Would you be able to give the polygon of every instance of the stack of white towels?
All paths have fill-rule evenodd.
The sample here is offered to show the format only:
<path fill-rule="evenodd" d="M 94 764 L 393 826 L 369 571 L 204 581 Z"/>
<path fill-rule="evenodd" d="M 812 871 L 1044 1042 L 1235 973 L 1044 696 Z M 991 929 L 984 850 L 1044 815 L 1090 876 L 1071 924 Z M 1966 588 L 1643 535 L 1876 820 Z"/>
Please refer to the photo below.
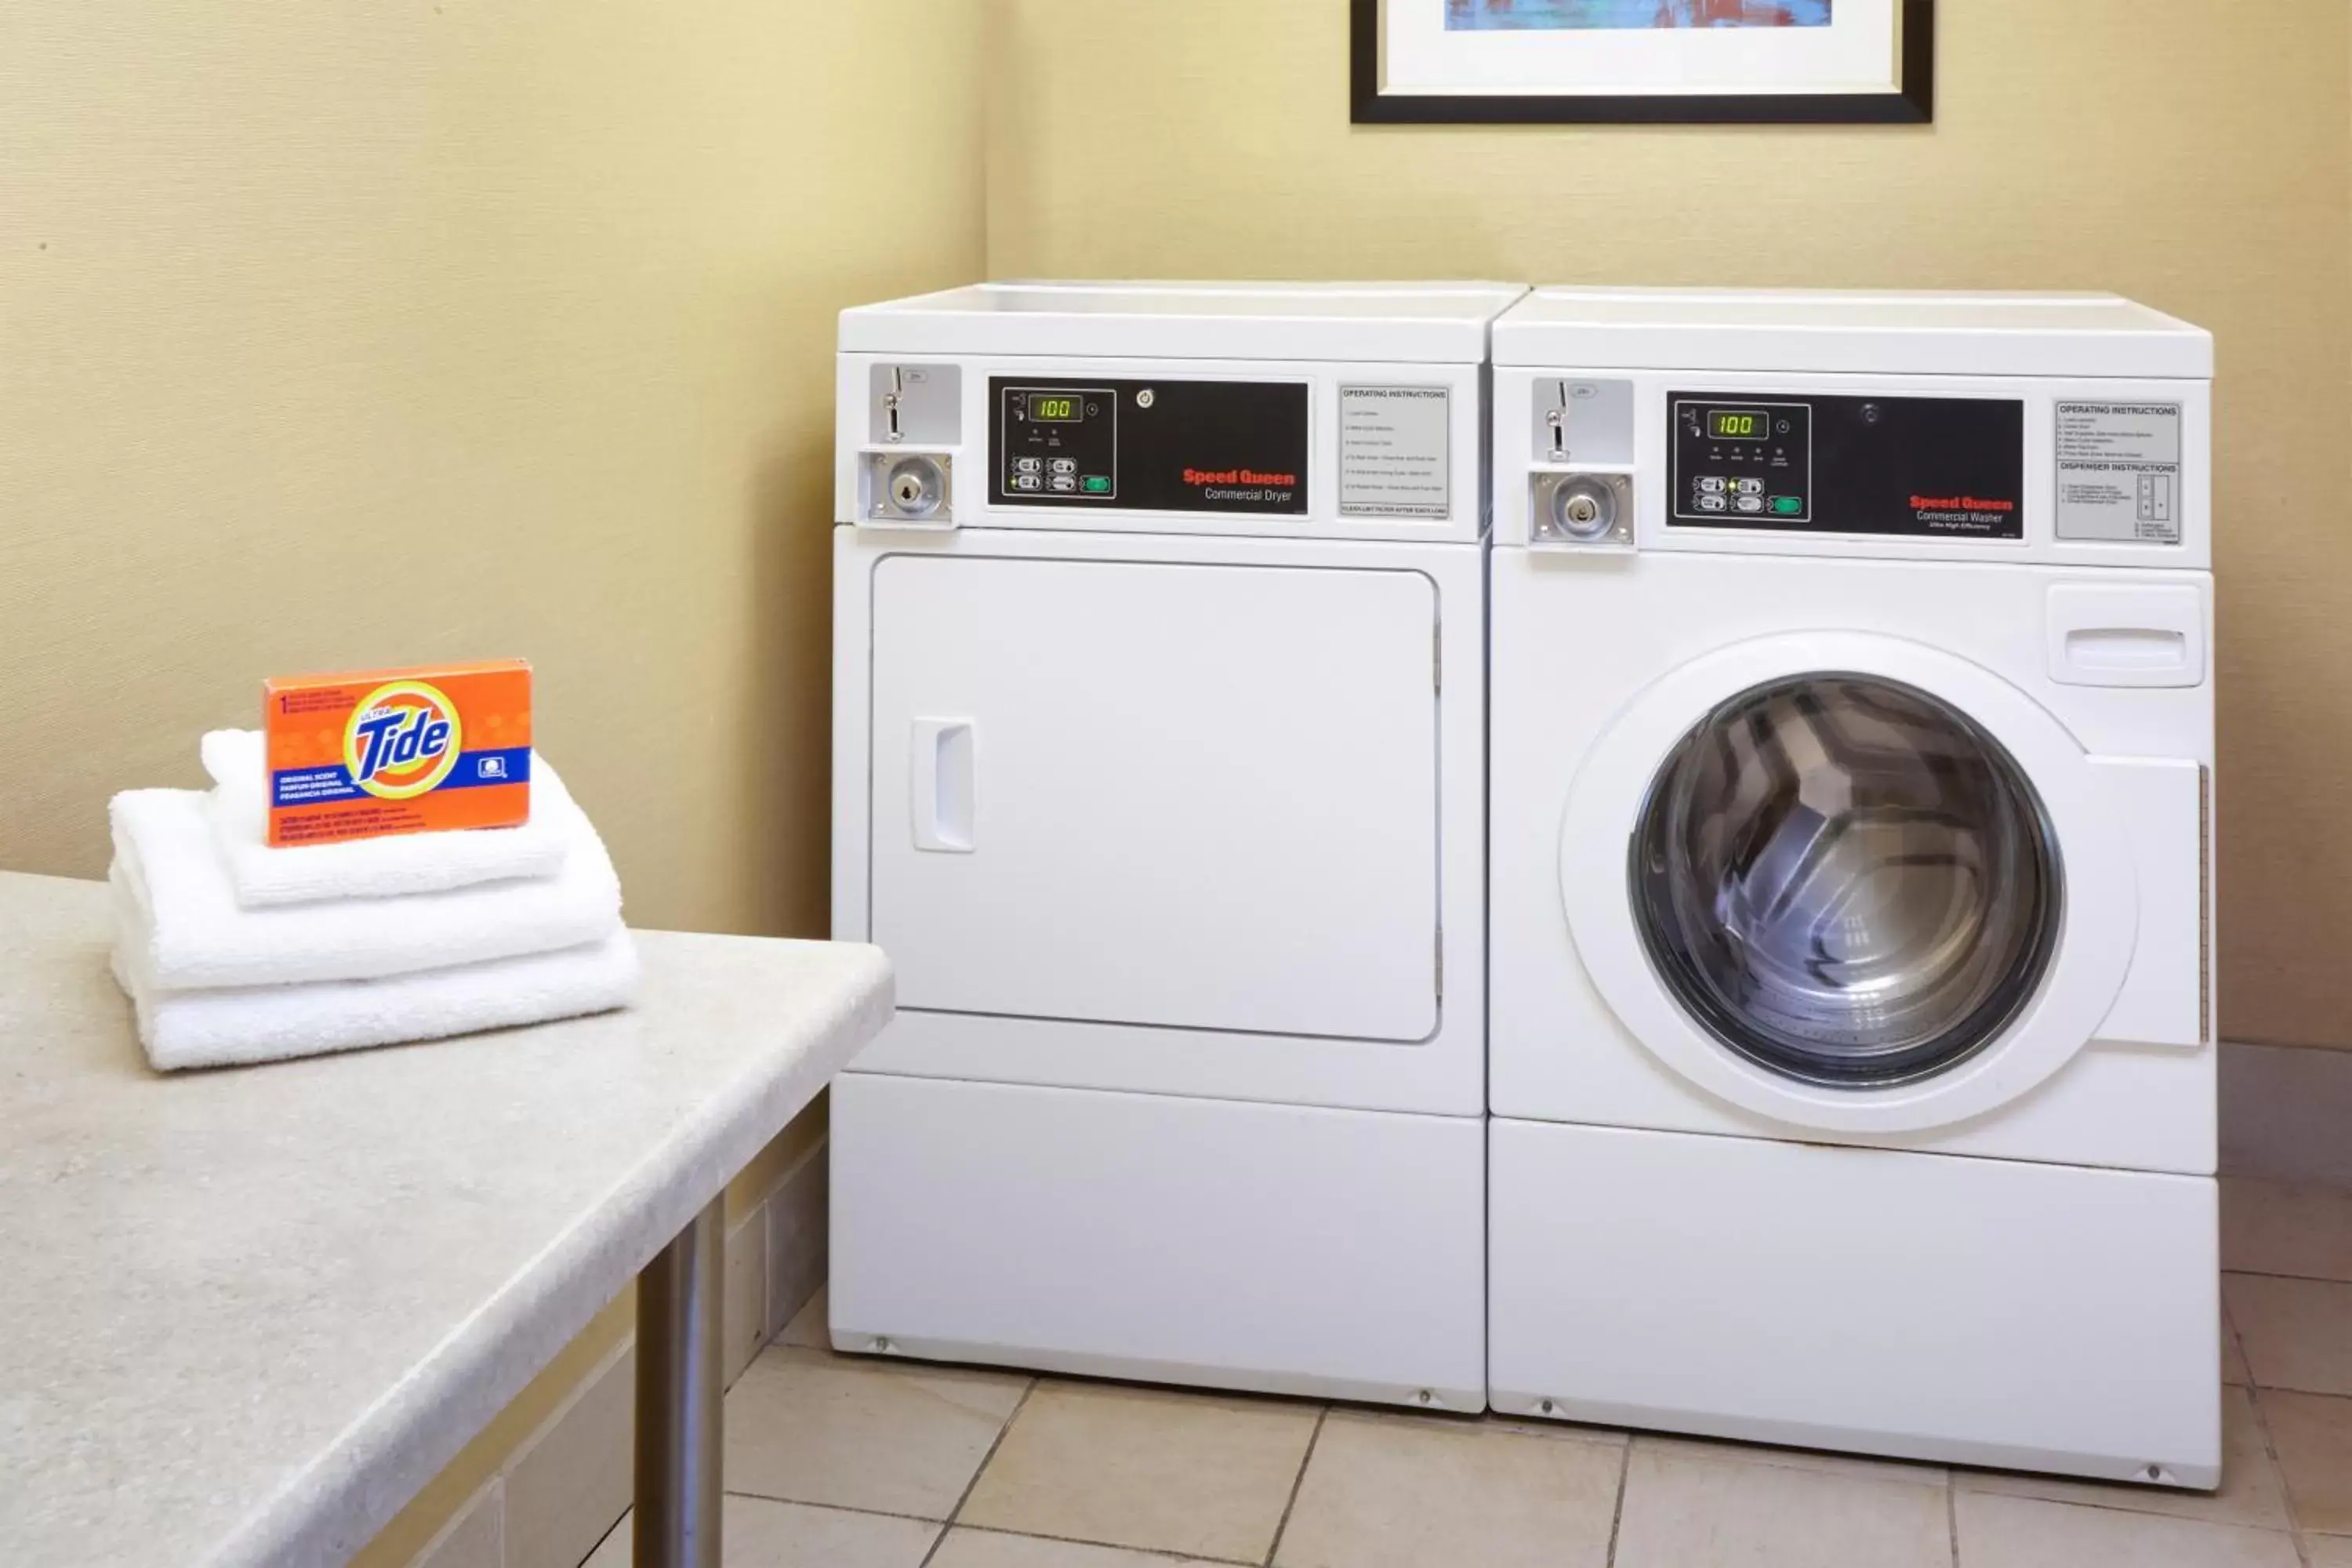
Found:
<path fill-rule="evenodd" d="M 272 849 L 266 842 L 267 764 L 260 732 L 226 730 L 205 735 L 201 752 L 212 789 L 125 791 L 110 802 L 115 978 L 135 1004 L 139 1038 L 158 1070 L 257 1062 L 448 1036 L 600 1012 L 629 1005 L 637 985 L 637 957 L 621 919 L 620 884 L 599 835 L 543 758 L 532 756 L 530 817 L 518 827 L 423 833 Z"/>

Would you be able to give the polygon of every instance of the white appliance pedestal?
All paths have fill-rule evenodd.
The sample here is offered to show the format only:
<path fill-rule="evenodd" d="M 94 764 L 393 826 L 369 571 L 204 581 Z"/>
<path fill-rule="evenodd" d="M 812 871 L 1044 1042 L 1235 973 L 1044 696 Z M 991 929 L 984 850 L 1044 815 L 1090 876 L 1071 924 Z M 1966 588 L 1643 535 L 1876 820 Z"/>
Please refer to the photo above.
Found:
<path fill-rule="evenodd" d="M 830 1319 L 835 1349 L 1472 1412 L 1485 1407 L 1485 1120 L 1419 1115 L 848 1072 L 834 1085 Z"/>
<path fill-rule="evenodd" d="M 1935 1154 L 1500 1120 L 1493 1121 L 1491 1398 L 1496 1410 L 1780 1444 L 2202 1489 L 2221 1481 L 2217 1185 L 2212 1179 Z"/>

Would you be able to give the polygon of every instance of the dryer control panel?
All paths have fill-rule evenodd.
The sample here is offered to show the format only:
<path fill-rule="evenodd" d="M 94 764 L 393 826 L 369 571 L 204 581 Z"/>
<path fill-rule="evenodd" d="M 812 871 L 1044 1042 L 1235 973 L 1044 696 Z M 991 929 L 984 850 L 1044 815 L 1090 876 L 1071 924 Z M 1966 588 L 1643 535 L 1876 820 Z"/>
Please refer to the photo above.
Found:
<path fill-rule="evenodd" d="M 1265 382 L 991 377 L 990 438 L 996 458 L 991 498 L 1001 505 L 1190 512 L 1235 512 L 1301 515 L 1307 513 L 1310 387 L 1298 380 Z"/>
<path fill-rule="evenodd" d="M 2024 405 L 2017 399 L 1762 395 L 1754 392 L 1669 394 L 1669 526 L 1877 535 L 2017 540 L 2023 536 Z"/>

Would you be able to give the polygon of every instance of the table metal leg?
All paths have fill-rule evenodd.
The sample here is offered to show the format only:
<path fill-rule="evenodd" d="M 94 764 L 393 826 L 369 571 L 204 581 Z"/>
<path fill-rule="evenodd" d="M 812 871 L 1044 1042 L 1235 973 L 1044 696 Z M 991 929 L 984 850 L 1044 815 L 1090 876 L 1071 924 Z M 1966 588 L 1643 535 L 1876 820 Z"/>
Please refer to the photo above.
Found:
<path fill-rule="evenodd" d="M 719 1568 L 723 1392 L 721 1345 L 725 1226 L 723 1193 L 648 1264 L 639 1276 L 637 1303 L 634 1550 L 635 1568 Z"/>

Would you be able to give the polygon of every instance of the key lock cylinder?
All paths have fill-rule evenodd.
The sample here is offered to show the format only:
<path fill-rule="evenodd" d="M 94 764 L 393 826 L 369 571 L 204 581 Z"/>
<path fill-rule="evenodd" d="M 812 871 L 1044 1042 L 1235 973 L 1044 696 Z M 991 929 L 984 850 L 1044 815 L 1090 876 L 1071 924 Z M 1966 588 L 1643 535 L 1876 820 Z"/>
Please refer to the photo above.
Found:
<path fill-rule="evenodd" d="M 953 447 L 961 439 L 961 369 L 955 365 L 890 364 L 872 366 L 869 407 L 869 438 L 863 454 L 864 521 L 877 526 L 942 529 L 953 528 Z"/>
<path fill-rule="evenodd" d="M 1528 537 L 1530 547 L 1578 551 L 1628 551 L 1633 547 L 1633 495 L 1631 388 L 1627 384 L 1548 380 L 1536 384 L 1533 462 L 1530 466 Z"/>

